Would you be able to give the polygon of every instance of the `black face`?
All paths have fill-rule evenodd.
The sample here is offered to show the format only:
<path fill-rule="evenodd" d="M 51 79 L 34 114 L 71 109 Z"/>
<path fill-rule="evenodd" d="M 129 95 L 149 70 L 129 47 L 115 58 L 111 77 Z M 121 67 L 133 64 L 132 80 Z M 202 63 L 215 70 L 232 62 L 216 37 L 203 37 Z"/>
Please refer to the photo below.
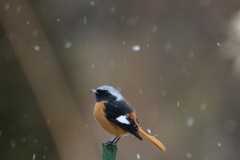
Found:
<path fill-rule="evenodd" d="M 103 90 L 97 89 L 95 94 L 96 96 L 96 100 L 97 102 L 106 101 L 114 101 L 118 98 L 114 96 L 106 90 Z"/>

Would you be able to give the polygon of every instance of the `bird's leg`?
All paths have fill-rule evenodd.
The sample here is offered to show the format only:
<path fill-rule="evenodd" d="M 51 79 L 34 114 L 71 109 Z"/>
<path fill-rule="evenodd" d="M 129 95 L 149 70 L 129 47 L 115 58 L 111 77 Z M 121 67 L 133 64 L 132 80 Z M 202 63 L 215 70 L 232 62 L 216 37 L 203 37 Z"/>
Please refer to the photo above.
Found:
<path fill-rule="evenodd" d="M 104 144 L 111 145 L 114 143 L 118 142 L 118 141 L 121 137 L 120 136 L 116 136 L 112 141 L 109 141 Z"/>
<path fill-rule="evenodd" d="M 121 136 L 117 136 L 119 137 L 115 138 L 115 143 L 116 143 L 120 140 Z"/>
<path fill-rule="evenodd" d="M 121 137 L 119 136 L 117 136 L 111 141 L 106 142 L 108 149 L 112 150 L 113 151 L 112 147 L 114 146 L 112 145 L 114 142 L 116 149 L 117 152 L 117 148 L 116 144 Z"/>
<path fill-rule="evenodd" d="M 107 144 L 110 145 L 113 143 L 116 143 L 120 138 L 120 136 L 116 136 L 112 141 L 108 141 Z M 116 142 L 114 141 L 117 140 Z"/>

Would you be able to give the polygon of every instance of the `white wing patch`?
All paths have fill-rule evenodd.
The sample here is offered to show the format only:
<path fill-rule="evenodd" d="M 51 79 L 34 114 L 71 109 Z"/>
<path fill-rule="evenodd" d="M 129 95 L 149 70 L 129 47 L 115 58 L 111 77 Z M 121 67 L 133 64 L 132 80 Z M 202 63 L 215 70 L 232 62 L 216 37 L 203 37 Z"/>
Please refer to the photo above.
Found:
<path fill-rule="evenodd" d="M 127 115 L 122 115 L 118 117 L 115 119 L 121 123 L 126 124 L 130 125 L 129 124 L 131 123 L 127 120 L 126 116 L 127 118 Z"/>

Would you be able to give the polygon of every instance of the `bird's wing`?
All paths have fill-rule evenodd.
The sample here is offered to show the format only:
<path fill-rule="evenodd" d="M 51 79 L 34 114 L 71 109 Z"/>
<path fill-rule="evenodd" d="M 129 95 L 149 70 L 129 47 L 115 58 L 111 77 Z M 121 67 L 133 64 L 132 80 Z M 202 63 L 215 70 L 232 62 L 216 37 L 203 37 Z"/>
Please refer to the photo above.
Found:
<path fill-rule="evenodd" d="M 132 111 L 133 113 L 133 109 L 131 108 L 126 109 L 125 106 L 126 108 L 125 104 L 117 101 L 112 101 L 114 102 L 110 102 L 104 103 L 105 107 L 104 111 L 105 113 L 106 118 L 113 124 L 116 126 L 121 128 L 127 131 L 132 134 L 139 139 L 142 140 L 138 132 L 138 125 L 134 122 L 133 118 L 129 115 L 131 112 Z"/>

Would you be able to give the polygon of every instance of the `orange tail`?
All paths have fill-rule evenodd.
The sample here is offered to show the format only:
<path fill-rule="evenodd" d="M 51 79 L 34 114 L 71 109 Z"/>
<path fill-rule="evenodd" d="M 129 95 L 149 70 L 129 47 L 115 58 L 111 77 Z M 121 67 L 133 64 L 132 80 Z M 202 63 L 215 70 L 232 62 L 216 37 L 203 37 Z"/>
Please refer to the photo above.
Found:
<path fill-rule="evenodd" d="M 139 128 L 138 132 L 140 133 L 152 142 L 160 149 L 164 151 L 166 151 L 166 149 L 164 145 L 154 137 L 150 135 L 149 135 L 146 133 L 140 128 Z"/>

